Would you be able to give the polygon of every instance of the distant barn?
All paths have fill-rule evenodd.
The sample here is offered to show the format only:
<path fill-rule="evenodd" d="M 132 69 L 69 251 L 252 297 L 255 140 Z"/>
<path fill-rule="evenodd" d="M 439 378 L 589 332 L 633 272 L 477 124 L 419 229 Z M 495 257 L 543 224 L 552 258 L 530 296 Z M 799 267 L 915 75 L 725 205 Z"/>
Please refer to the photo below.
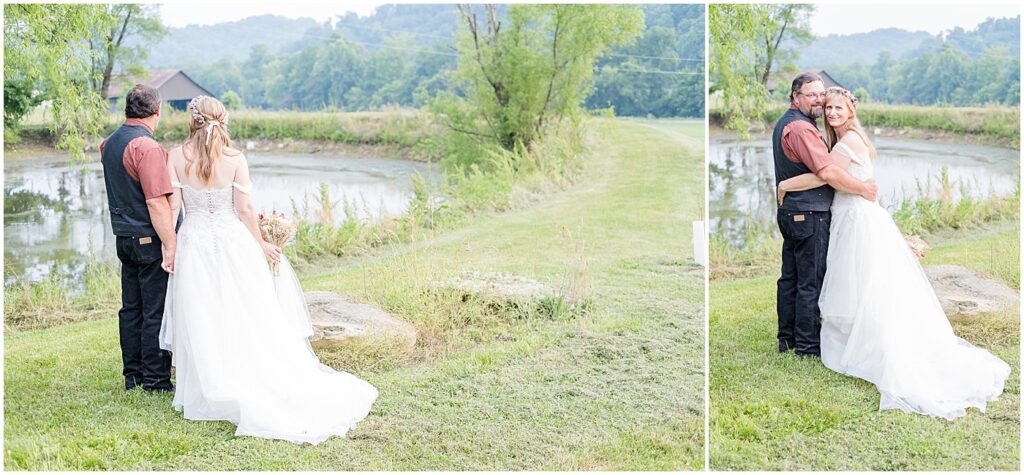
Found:
<path fill-rule="evenodd" d="M 118 112 L 118 102 L 122 94 L 135 85 L 141 83 L 154 87 L 159 91 L 164 102 L 168 103 L 173 108 L 179 110 L 185 110 L 190 100 L 199 95 L 214 96 L 213 94 L 201 86 L 179 69 L 170 69 L 166 70 L 154 70 L 149 72 L 148 79 L 123 76 L 112 78 L 111 83 L 107 90 L 111 112 Z"/>
<path fill-rule="evenodd" d="M 793 80 L 799 73 L 774 72 L 769 78 L 766 85 L 768 90 L 771 92 L 781 88 L 784 92 L 788 94 Z M 839 83 L 823 69 L 807 69 L 800 72 L 801 73 L 808 72 L 818 74 L 822 79 L 826 88 L 836 86 L 846 88 Z"/>

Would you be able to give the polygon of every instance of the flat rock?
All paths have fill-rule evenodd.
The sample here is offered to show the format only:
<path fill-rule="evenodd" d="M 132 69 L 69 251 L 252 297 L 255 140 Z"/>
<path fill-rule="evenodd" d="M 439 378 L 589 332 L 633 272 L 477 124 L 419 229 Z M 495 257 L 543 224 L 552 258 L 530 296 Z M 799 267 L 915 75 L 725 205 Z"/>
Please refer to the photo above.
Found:
<path fill-rule="evenodd" d="M 973 271 L 960 266 L 950 265 L 936 265 L 923 267 L 933 287 L 947 317 L 962 316 L 972 316 L 1001 310 L 1017 308 L 1019 304 L 1019 296 L 1017 291 L 1000 282 L 984 278 Z"/>
<path fill-rule="evenodd" d="M 458 277 L 432 282 L 431 287 L 435 289 L 453 289 L 464 294 L 487 300 L 496 300 L 518 302 L 530 302 L 559 296 L 553 287 L 525 277 L 498 272 L 487 272 L 471 271 L 462 273 Z"/>
<path fill-rule="evenodd" d="M 304 293 L 314 333 L 311 340 L 314 345 L 336 343 L 357 337 L 366 337 L 390 343 L 396 343 L 411 348 L 416 342 L 417 334 L 414 326 L 371 305 L 352 302 L 347 296 L 331 292 L 312 291 Z"/>

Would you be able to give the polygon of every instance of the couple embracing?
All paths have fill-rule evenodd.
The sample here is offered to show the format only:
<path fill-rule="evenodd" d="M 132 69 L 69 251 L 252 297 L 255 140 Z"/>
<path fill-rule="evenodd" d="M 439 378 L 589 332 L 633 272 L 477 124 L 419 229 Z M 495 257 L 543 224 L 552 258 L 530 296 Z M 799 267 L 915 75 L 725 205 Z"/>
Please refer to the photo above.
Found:
<path fill-rule="evenodd" d="M 777 286 L 778 346 L 780 353 L 792 350 L 798 355 L 820 357 L 823 364 L 832 370 L 869 381 L 880 391 L 880 409 L 893 409 L 951 419 L 964 415 L 968 406 L 984 410 L 986 403 L 999 397 L 1011 369 L 1004 361 L 956 336 L 916 256 L 885 209 L 877 204 L 877 187 L 873 182 L 876 151 L 857 119 L 858 98 L 842 87 L 825 88 L 821 77 L 807 72 L 793 79 L 789 107 L 777 123 L 772 137 L 778 204 L 777 220 L 783 239 L 781 275 Z M 824 116 L 826 138 L 819 135 L 816 119 Z"/>
<path fill-rule="evenodd" d="M 253 189 L 245 156 L 231 145 L 226 108 L 217 99 L 201 96 L 189 102 L 189 138 L 180 146 L 166 152 L 151 136 L 160 122 L 162 100 L 156 88 L 138 84 L 126 95 L 126 122 L 101 144 L 103 171 L 117 253 L 121 265 L 122 307 L 119 313 L 119 329 L 126 390 L 138 387 L 150 392 L 173 392 L 173 407 L 191 420 L 228 420 L 237 425 L 236 434 L 316 444 L 333 435 L 342 436 L 368 413 L 379 392 L 373 386 L 346 372 L 337 372 L 319 362 L 307 340 L 312 332 L 301 289 L 281 250 L 261 237 L 251 196 Z M 280 263 L 280 276 L 273 276 L 266 259 Z M 176 389 L 171 380 L 171 366 L 176 367 Z"/>

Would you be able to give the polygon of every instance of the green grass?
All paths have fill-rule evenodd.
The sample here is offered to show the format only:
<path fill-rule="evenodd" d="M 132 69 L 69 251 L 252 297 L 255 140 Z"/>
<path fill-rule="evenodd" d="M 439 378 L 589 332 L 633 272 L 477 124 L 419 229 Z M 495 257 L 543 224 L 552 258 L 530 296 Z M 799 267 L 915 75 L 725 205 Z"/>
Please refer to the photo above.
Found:
<path fill-rule="evenodd" d="M 953 422 L 895 411 L 878 411 L 878 392 L 871 383 L 832 372 L 815 359 L 805 359 L 776 353 L 775 275 L 715 282 L 710 285 L 710 463 L 713 470 L 817 470 L 821 471 L 926 470 L 1018 471 L 1020 456 L 1019 380 L 1020 326 L 1017 312 L 999 313 L 952 321 L 957 334 L 1008 362 L 1013 369 L 1005 391 L 983 414 L 975 410 Z M 1019 225 L 1015 223 L 997 228 L 947 236 L 930 249 L 924 264 L 948 263 L 966 266 L 1019 289 Z"/>
<path fill-rule="evenodd" d="M 411 353 L 369 353 L 365 345 L 323 354 L 377 386 L 381 394 L 370 415 L 345 439 L 333 438 L 315 447 L 234 436 L 232 423 L 184 421 L 170 406 L 170 396 L 121 391 L 116 321 L 111 318 L 5 335 L 5 468 L 41 470 L 106 469 L 133 470 L 525 470 L 702 470 L 704 450 L 703 371 L 703 269 L 690 263 L 690 220 L 700 215 L 703 204 L 703 126 L 594 120 L 580 179 L 566 190 L 502 212 L 484 212 L 462 226 L 353 258 L 323 261 L 316 274 L 303 278 L 306 290 L 336 290 L 384 307 L 415 324 L 421 336 Z M 558 286 L 583 271 L 592 286 L 586 308 L 569 311 L 496 311 L 476 302 L 463 304 L 424 290 L 428 280 L 466 270 L 490 270 L 517 273 Z"/>

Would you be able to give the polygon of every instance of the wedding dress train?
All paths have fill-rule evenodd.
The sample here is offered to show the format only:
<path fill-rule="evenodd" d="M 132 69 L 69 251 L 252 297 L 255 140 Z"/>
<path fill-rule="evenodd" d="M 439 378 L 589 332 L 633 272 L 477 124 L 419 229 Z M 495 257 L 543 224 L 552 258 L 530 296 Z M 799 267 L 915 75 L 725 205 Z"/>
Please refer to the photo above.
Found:
<path fill-rule="evenodd" d="M 235 434 L 316 444 L 333 435 L 342 436 L 368 413 L 379 392 L 372 385 L 350 374 L 336 371 L 320 363 L 307 342 L 312 331 L 301 290 L 288 262 L 282 257 L 280 277 L 273 277 L 260 246 L 234 211 L 232 184 L 219 189 L 201 190 L 175 183 L 182 191 L 185 218 L 177 236 L 175 272 L 169 280 L 160 340 L 162 348 L 172 352 L 177 386 L 172 405 L 190 420 L 228 420 L 238 425 Z"/>
<path fill-rule="evenodd" d="M 1011 368 L 1000 359 L 956 336 L 921 266 L 888 213 L 876 203 L 855 195 L 837 191 L 831 209 L 832 215 L 826 273 L 819 300 L 822 318 L 821 341 L 821 358 L 824 365 L 832 370 L 873 382 L 880 392 L 880 409 L 894 409 L 951 419 L 965 414 L 969 406 L 985 411 L 986 402 L 995 400 L 1002 392 Z M 873 178 L 873 165 L 870 160 L 856 155 L 841 142 L 837 146 L 852 159 L 848 172 L 858 180 Z"/>

